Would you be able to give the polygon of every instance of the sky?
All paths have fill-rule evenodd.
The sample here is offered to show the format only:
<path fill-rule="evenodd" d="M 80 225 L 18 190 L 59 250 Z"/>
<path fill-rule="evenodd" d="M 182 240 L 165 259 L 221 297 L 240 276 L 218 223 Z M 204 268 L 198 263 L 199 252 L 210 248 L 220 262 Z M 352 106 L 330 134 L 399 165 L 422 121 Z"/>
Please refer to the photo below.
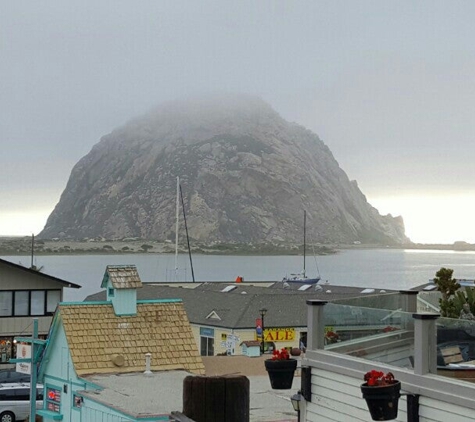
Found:
<path fill-rule="evenodd" d="M 314 131 L 326 143 L 350 179 L 356 181 L 370 203 L 383 214 L 403 215 L 408 237 L 416 243 L 474 242 L 475 180 L 475 42 L 475 1 L 320 1 L 212 0 L 168 1 L 82 0 L 0 1 L 0 235 L 29 235 L 40 232 L 64 189 L 73 167 L 103 135 L 164 101 L 218 92 L 243 93 L 261 96 L 287 120 L 296 122 Z"/>

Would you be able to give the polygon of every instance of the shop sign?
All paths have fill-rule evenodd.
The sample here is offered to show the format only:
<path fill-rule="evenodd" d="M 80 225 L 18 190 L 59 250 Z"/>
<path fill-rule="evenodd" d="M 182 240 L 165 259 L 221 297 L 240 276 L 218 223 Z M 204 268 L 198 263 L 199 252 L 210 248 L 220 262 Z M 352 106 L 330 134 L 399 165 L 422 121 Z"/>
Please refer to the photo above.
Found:
<path fill-rule="evenodd" d="M 264 328 L 264 338 L 265 342 L 291 341 L 295 339 L 295 328 L 275 328 L 277 329 L 269 328 L 271 329 Z"/>
<path fill-rule="evenodd" d="M 17 344 L 17 359 L 31 359 L 31 345 L 23 344 Z M 17 362 L 16 365 L 16 372 L 18 372 L 26 374 L 31 374 L 31 362 Z"/>
<path fill-rule="evenodd" d="M 200 327 L 200 336 L 209 337 L 214 338 L 214 329 L 210 328 Z"/>

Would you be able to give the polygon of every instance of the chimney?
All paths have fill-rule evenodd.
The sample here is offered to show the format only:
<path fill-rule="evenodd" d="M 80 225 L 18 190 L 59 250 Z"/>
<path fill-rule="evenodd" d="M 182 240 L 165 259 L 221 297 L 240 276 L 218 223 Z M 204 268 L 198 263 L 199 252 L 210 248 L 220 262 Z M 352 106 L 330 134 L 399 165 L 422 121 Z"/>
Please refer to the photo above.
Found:
<path fill-rule="evenodd" d="M 151 353 L 146 353 L 145 356 L 146 365 L 146 369 L 144 373 L 145 376 L 150 376 L 152 375 L 151 366 Z"/>

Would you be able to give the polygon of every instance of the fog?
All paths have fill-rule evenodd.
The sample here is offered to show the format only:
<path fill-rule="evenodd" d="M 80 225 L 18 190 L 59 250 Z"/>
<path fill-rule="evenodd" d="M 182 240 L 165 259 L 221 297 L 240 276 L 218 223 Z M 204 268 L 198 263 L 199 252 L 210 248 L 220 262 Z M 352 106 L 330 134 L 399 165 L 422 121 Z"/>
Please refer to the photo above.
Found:
<path fill-rule="evenodd" d="M 0 189 L 0 234 L 27 234 L 40 231 L 59 198 L 74 164 L 112 129 L 168 100 L 217 92 L 246 93 L 260 96 L 288 120 L 297 122 L 318 133 L 351 179 L 356 179 L 363 193 L 382 213 L 402 214 L 409 227 L 415 227 L 406 233 L 415 241 L 460 240 L 475 241 L 471 221 L 466 212 L 458 215 L 456 210 L 475 206 L 473 182 L 475 83 L 473 75 L 475 60 L 473 41 L 475 3 L 467 1 L 448 2 L 314 1 L 85 1 L 46 1 L 40 2 L 17 1 L 0 3 Z M 453 201 L 454 207 L 434 209 L 433 197 L 442 203 Z"/>

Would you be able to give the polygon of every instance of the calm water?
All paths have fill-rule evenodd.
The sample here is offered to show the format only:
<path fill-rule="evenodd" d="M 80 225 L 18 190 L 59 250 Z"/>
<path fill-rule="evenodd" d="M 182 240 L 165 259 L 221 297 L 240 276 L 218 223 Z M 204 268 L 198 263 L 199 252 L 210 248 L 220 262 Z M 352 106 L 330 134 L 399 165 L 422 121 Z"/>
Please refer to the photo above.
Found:
<path fill-rule="evenodd" d="M 344 250 L 335 255 L 307 257 L 307 275 L 312 276 L 319 272 L 323 280 L 329 280 L 329 284 L 378 288 L 407 289 L 427 282 L 442 267 L 454 268 L 454 278 L 475 278 L 475 252 L 372 249 L 364 250 Z M 100 291 L 100 286 L 106 265 L 135 264 L 143 281 L 175 281 L 175 255 L 141 254 L 134 255 L 84 255 L 62 256 L 38 256 L 35 263 L 38 267 L 43 266 L 44 273 L 81 285 L 82 289 L 65 289 L 65 301 L 82 300 L 88 295 Z M 243 276 L 245 281 L 274 281 L 281 280 L 283 276 L 302 270 L 303 262 L 302 257 L 294 256 L 225 256 L 193 255 L 193 264 L 196 281 L 234 281 L 237 275 Z M 188 255 L 179 255 L 179 281 L 192 281 Z M 26 256 L 2 256 L 3 259 L 29 266 L 30 258 Z"/>

